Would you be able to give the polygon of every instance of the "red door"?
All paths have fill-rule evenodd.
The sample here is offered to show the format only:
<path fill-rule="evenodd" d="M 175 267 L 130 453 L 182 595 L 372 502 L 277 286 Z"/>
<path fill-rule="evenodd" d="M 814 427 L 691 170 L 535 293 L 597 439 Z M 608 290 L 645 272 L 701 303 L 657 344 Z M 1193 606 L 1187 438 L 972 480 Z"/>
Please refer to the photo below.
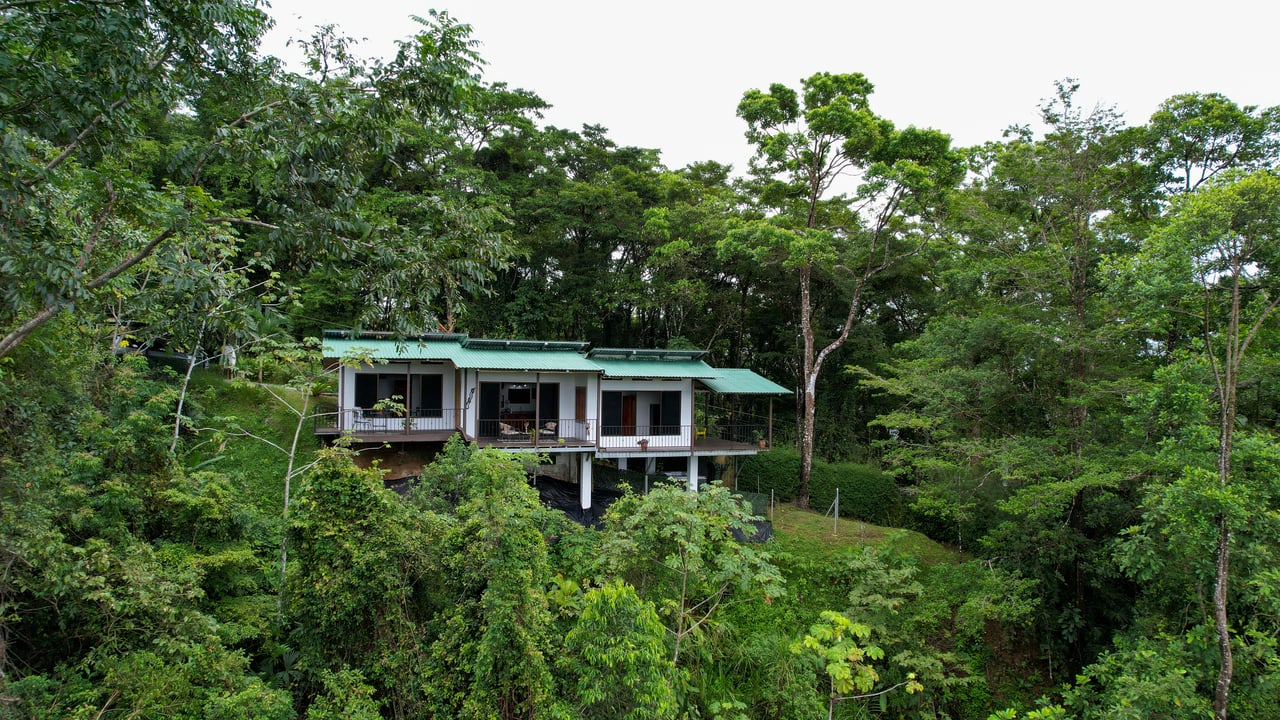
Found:
<path fill-rule="evenodd" d="M 622 436 L 634 436 L 636 429 L 636 400 L 634 395 L 623 395 L 622 400 L 621 418 L 622 424 Z"/>

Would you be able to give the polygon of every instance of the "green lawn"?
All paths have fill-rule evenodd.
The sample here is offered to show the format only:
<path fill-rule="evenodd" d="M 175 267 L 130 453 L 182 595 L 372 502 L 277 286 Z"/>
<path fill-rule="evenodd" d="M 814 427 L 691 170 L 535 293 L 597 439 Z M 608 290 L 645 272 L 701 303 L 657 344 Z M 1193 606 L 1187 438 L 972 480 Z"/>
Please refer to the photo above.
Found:
<path fill-rule="evenodd" d="M 776 505 L 772 518 L 776 541 L 780 550 L 803 556 L 827 556 L 866 546 L 876 547 L 890 541 L 903 553 L 918 558 L 922 565 L 953 564 L 964 561 L 963 554 L 945 547 L 914 531 L 884 527 L 845 518 L 834 524 L 831 516 L 800 509 L 789 503 Z"/>

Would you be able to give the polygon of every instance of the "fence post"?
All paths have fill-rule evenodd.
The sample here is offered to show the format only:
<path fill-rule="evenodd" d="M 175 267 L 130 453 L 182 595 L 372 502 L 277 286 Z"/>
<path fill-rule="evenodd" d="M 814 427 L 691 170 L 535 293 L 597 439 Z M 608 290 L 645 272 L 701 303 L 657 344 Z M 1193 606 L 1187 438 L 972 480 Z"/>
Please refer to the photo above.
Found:
<path fill-rule="evenodd" d="M 837 486 L 835 494 L 833 520 L 833 535 L 838 535 L 839 502 L 839 489 Z"/>

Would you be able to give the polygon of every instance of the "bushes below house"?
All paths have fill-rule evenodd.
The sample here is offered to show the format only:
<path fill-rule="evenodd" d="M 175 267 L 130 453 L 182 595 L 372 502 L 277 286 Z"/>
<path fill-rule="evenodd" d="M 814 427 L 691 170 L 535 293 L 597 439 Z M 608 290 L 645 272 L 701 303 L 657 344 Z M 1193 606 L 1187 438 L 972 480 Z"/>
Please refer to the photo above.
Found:
<path fill-rule="evenodd" d="M 891 526 L 901 521 L 901 494 L 893 478 L 870 466 L 851 462 L 831 464 L 815 460 L 810 481 L 810 507 L 820 512 L 830 508 L 835 498 L 836 488 L 840 490 L 840 516 Z M 736 486 L 741 490 L 767 494 L 772 490 L 777 502 L 789 502 L 795 500 L 800 470 L 800 454 L 791 448 L 780 448 L 747 458 L 741 464 Z"/>

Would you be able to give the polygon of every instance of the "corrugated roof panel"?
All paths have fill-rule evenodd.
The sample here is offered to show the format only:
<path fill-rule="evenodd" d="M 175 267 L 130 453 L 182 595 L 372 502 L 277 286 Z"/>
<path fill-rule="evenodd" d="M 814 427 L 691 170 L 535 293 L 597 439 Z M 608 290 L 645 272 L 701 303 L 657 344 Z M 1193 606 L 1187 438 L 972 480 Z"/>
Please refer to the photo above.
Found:
<path fill-rule="evenodd" d="M 591 361 L 603 370 L 606 377 L 615 378 L 651 378 L 674 379 L 695 379 L 715 377 L 718 371 L 699 360 L 643 360 L 639 359 L 625 360 L 596 358 Z"/>
<path fill-rule="evenodd" d="M 452 359 L 457 367 L 465 369 L 487 370 L 580 372 L 599 373 L 601 368 L 578 352 L 567 350 L 531 350 L 477 349 L 470 347 L 459 347 Z"/>
<path fill-rule="evenodd" d="M 601 373 L 610 378 L 696 379 L 715 392 L 733 394 L 791 394 L 788 390 L 746 369 L 720 369 L 711 367 L 701 360 L 689 359 L 689 351 L 655 351 L 655 357 L 644 351 L 627 352 L 625 357 L 587 357 L 580 350 L 585 344 L 533 341 L 475 341 L 460 335 L 443 335 L 409 340 L 324 338 L 323 356 L 333 358 L 366 356 L 374 360 L 405 361 L 448 361 L 461 369 L 504 371 Z"/>
<path fill-rule="evenodd" d="M 368 357 L 375 360 L 453 360 L 460 347 L 456 341 L 430 341 L 408 340 L 400 342 L 377 339 L 351 339 L 324 338 L 322 349 L 324 357 Z"/>
<path fill-rule="evenodd" d="M 596 348 L 588 351 L 588 357 L 597 360 L 647 360 L 652 359 L 669 361 L 674 360 L 701 360 L 705 355 L 707 351 L 699 350 L 680 350 L 633 348 Z"/>
<path fill-rule="evenodd" d="M 703 384 L 714 392 L 728 394 L 759 395 L 784 394 L 791 395 L 792 391 L 777 384 L 748 369 L 734 368 L 715 368 L 716 377 L 703 379 Z"/>
<path fill-rule="evenodd" d="M 515 350 L 538 351 L 563 351 L 584 352 L 589 344 L 585 342 L 551 341 L 511 339 L 484 339 L 468 338 L 462 344 L 466 349 L 485 350 Z"/>

